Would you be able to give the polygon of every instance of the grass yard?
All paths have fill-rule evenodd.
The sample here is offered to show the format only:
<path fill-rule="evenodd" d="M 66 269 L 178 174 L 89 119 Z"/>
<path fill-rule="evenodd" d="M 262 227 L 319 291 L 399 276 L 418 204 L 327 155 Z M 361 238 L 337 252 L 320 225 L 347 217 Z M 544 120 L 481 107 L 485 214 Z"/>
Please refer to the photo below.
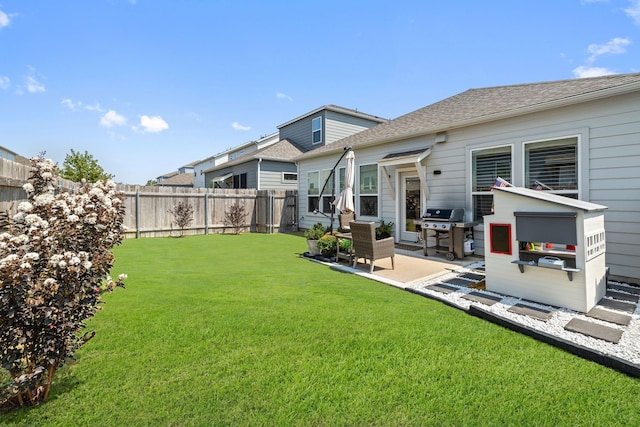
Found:
<path fill-rule="evenodd" d="M 288 235 L 244 234 L 129 240 L 116 249 L 117 264 L 112 274 L 128 273 L 127 289 L 108 294 L 106 307 L 89 324 L 98 333 L 78 354 L 78 362 L 59 370 L 49 400 L 40 407 L 0 416 L 0 425 L 47 426 L 321 426 L 535 425 L 562 426 L 640 425 L 640 381 L 425 298 L 352 275 L 341 273 L 299 257 L 307 249 L 303 237 Z"/>

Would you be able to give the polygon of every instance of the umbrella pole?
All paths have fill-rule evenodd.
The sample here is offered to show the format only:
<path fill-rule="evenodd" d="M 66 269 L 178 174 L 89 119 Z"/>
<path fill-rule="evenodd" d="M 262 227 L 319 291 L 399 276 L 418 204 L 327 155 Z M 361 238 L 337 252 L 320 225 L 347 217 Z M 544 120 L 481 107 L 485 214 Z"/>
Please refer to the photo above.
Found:
<path fill-rule="evenodd" d="M 322 202 L 322 196 L 330 179 L 335 176 L 335 171 L 337 167 L 342 160 L 348 152 L 352 150 L 352 146 L 346 146 L 343 153 L 333 167 L 323 186 L 318 199 L 318 209 L 315 210 L 314 213 L 320 213 L 326 217 L 330 217 L 320 210 Z M 331 210 L 330 221 L 330 225 L 329 232 L 332 233 L 333 231 L 334 216 L 335 206 L 332 205 Z M 335 184 L 332 187 L 332 199 L 335 199 Z"/>

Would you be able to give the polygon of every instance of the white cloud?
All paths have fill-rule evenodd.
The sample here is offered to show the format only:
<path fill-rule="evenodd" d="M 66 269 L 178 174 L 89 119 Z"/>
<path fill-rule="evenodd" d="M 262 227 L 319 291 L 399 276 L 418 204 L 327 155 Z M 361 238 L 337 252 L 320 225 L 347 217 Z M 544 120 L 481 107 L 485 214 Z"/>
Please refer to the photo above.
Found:
<path fill-rule="evenodd" d="M 85 105 L 84 108 L 85 109 L 89 111 L 104 112 L 104 110 L 99 103 L 94 105 Z"/>
<path fill-rule="evenodd" d="M 91 105 L 86 105 L 81 101 L 75 102 L 68 98 L 65 98 L 60 102 L 67 107 L 72 111 L 79 111 L 83 109 L 88 111 L 95 112 L 104 112 L 104 110 L 99 104 Z"/>
<path fill-rule="evenodd" d="M 0 11 L 0 29 L 1 29 L 8 26 L 10 24 L 10 20 L 11 21 L 9 16 L 1 10 Z"/>
<path fill-rule="evenodd" d="M 31 76 L 27 76 L 26 79 L 26 87 L 28 92 L 33 93 L 45 92 L 46 90 L 45 86 L 38 81 L 35 77 Z"/>
<path fill-rule="evenodd" d="M 621 54 L 626 52 L 626 46 L 631 45 L 631 40 L 627 38 L 615 38 L 604 44 L 593 44 L 589 45 L 587 50 L 592 55 L 588 58 L 588 62 L 590 63 L 596 60 L 599 56 L 607 54 Z"/>
<path fill-rule="evenodd" d="M 278 99 L 282 99 L 286 100 L 293 101 L 293 98 L 290 96 L 280 92 L 279 91 L 276 95 L 277 100 Z"/>
<path fill-rule="evenodd" d="M 76 103 L 74 103 L 71 99 L 67 98 L 61 101 L 61 104 L 65 105 L 67 107 L 71 110 L 74 111 L 78 111 L 82 104 L 82 102 L 80 101 Z"/>
<path fill-rule="evenodd" d="M 630 3 L 630 7 L 624 10 L 627 15 L 628 16 L 633 19 L 636 25 L 640 26 L 640 0 L 631 0 Z"/>
<path fill-rule="evenodd" d="M 10 81 L 9 77 L 5 76 L 0 76 L 0 90 L 4 90 L 8 89 L 10 85 Z"/>
<path fill-rule="evenodd" d="M 579 66 L 573 70 L 574 76 L 578 78 L 583 78 L 603 76 L 607 75 L 618 74 L 613 71 L 603 67 L 597 67 Z"/>
<path fill-rule="evenodd" d="M 111 128 L 111 127 L 120 126 L 126 125 L 127 119 L 123 116 L 119 114 L 114 110 L 110 110 L 102 116 L 100 120 L 100 126 Z"/>
<path fill-rule="evenodd" d="M 232 125 L 232 127 L 236 130 L 244 131 L 248 131 L 251 130 L 251 127 L 242 125 L 237 122 L 233 122 Z"/>
<path fill-rule="evenodd" d="M 141 128 L 143 132 L 150 133 L 158 133 L 163 131 L 169 129 L 168 123 L 159 116 L 149 117 L 151 116 L 143 115 L 140 118 L 140 123 L 138 127 L 134 127 L 134 130 Z"/>

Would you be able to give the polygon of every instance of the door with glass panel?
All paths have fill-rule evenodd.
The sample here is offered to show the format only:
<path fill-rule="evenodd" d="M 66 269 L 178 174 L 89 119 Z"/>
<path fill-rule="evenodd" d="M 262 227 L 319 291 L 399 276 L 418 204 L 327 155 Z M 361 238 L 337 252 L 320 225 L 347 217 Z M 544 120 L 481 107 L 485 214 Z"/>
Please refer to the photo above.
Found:
<path fill-rule="evenodd" d="M 419 241 L 419 229 L 416 224 L 421 218 L 422 213 L 421 210 L 422 203 L 421 202 L 420 179 L 416 176 L 403 175 L 401 179 L 401 190 L 400 210 L 401 224 L 399 224 L 400 230 L 400 239 L 404 241 L 415 242 Z"/>

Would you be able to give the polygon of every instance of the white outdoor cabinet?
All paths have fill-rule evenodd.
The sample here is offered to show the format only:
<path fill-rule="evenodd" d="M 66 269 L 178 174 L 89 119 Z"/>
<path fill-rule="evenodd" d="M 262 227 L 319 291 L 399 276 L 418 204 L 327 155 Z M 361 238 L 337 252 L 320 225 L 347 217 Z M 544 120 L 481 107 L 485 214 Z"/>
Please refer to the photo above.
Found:
<path fill-rule="evenodd" d="M 550 305 L 563 307 L 587 313 L 606 293 L 607 269 L 605 263 L 606 244 L 605 240 L 604 213 L 606 206 L 590 203 L 540 191 L 516 187 L 494 188 L 494 214 L 484 217 L 486 289 L 492 291 Z"/>

